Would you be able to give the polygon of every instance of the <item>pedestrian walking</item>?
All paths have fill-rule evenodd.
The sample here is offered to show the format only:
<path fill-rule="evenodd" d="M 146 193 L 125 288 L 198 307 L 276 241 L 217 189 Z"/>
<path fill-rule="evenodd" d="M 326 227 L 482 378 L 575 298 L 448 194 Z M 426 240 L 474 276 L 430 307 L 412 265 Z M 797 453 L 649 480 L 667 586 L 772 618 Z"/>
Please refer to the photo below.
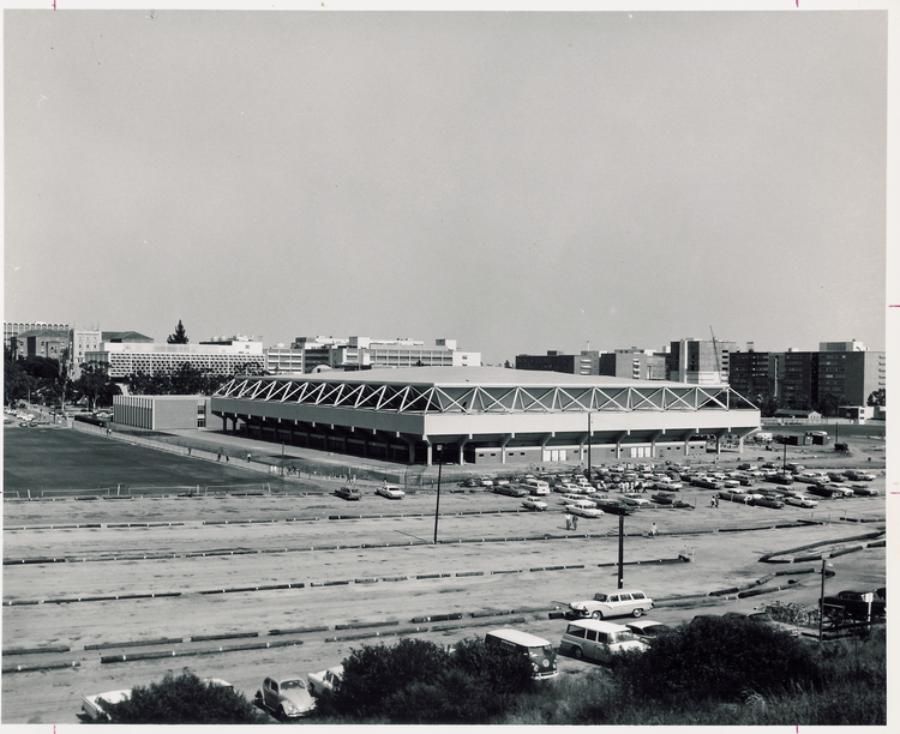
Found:
<path fill-rule="evenodd" d="M 657 535 L 657 525 L 654 521 L 651 525 L 650 532 L 650 536 L 652 537 L 656 537 Z"/>
<path fill-rule="evenodd" d="M 573 518 L 574 517 L 567 513 L 565 515 L 565 520 L 566 530 L 571 530 L 572 528 L 572 524 Z"/>
<path fill-rule="evenodd" d="M 246 457 L 246 461 L 249 462 L 250 462 L 252 458 L 252 454 L 249 452 L 248 452 Z"/>
<path fill-rule="evenodd" d="M 572 529 L 573 531 L 577 531 L 578 516 L 572 516 Z"/>
<path fill-rule="evenodd" d="M 222 457 L 222 453 L 221 450 L 218 450 L 217 453 L 217 462 L 220 462 Z"/>
<path fill-rule="evenodd" d="M 190 457 L 192 454 L 192 449 L 193 448 L 189 447 L 187 449 L 187 455 Z"/>

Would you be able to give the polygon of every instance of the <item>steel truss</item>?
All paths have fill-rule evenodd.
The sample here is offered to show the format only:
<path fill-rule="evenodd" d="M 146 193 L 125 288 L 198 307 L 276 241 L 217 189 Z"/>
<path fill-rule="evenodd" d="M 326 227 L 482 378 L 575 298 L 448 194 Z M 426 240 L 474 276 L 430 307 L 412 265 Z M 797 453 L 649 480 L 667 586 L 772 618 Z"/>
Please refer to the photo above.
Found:
<path fill-rule="evenodd" d="M 261 378 L 233 378 L 218 390 L 213 397 L 363 410 L 421 414 L 537 413 L 671 411 L 728 410 L 757 410 L 755 406 L 728 386 L 605 387 L 601 386 L 572 387 L 472 386 L 439 386 L 435 385 L 304 380 L 271 377 Z"/>

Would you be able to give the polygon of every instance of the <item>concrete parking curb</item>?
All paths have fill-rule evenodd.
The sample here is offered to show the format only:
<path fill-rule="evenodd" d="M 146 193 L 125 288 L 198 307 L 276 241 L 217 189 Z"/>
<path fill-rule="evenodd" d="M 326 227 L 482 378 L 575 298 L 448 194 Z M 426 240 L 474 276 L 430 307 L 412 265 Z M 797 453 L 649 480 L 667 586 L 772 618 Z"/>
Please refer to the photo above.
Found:
<path fill-rule="evenodd" d="M 79 661 L 73 661 L 69 662 L 62 662 L 41 664 L 29 665 L 19 665 L 4 667 L 1 671 L 3 675 L 8 674 L 22 672 L 38 672 L 51 670 L 70 669 L 74 669 L 80 667 Z"/>
<path fill-rule="evenodd" d="M 50 653 L 69 652 L 71 648 L 67 645 L 49 645 L 47 646 L 25 648 L 8 648 L 2 650 L 2 656 L 8 656 Z"/>
<path fill-rule="evenodd" d="M 869 540 L 873 543 L 863 543 L 853 550 L 860 550 L 866 547 L 881 547 L 885 542 L 884 538 L 885 532 L 881 530 L 843 538 L 827 539 L 764 554 L 759 558 L 759 562 L 787 564 L 820 560 L 824 557 L 829 557 L 835 553 L 804 554 L 787 558 L 780 558 L 780 556 L 787 556 L 800 551 L 809 550 L 823 546 L 828 546 L 856 541 Z"/>
<path fill-rule="evenodd" d="M 110 642 L 85 644 L 83 649 L 87 651 L 90 650 L 95 650 L 119 648 L 145 646 L 176 644 L 182 643 L 183 638 L 155 638 L 157 639 L 126 641 L 127 642 Z"/>

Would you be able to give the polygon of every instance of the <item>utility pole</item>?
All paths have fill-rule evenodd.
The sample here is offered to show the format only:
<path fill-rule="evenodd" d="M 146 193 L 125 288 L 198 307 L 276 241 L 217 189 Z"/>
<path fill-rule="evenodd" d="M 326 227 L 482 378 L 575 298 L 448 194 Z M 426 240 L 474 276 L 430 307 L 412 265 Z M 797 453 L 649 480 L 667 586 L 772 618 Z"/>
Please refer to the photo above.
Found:
<path fill-rule="evenodd" d="M 786 471 L 786 460 L 787 446 L 786 437 L 782 436 L 783 442 L 784 440 L 783 447 L 783 467 L 782 465 L 783 472 Z"/>
<path fill-rule="evenodd" d="M 587 438 L 588 442 L 588 452 L 587 469 L 585 475 L 587 480 L 591 481 L 591 469 L 592 465 L 591 448 L 592 439 L 591 418 L 591 413 L 589 409 L 587 416 L 588 418 L 588 434 Z"/>
<path fill-rule="evenodd" d="M 617 588 L 622 589 L 624 584 L 623 571 L 624 559 L 623 549 L 624 543 L 624 514 L 619 514 L 618 557 L 618 583 Z"/>
<path fill-rule="evenodd" d="M 823 637 L 824 604 L 826 560 L 823 556 L 822 560 L 821 573 L 820 604 L 820 609 L 818 631 L 818 640 L 821 645 Z"/>
<path fill-rule="evenodd" d="M 438 467 L 437 490 L 434 526 L 434 532 L 433 543 L 437 545 L 438 537 L 439 505 L 440 503 L 441 476 L 442 470 L 442 445 L 438 444 L 436 447 L 438 462 Z"/>
<path fill-rule="evenodd" d="M 285 466 L 284 462 L 285 458 L 285 445 L 283 440 L 281 443 L 281 476 L 284 477 L 285 475 Z"/>

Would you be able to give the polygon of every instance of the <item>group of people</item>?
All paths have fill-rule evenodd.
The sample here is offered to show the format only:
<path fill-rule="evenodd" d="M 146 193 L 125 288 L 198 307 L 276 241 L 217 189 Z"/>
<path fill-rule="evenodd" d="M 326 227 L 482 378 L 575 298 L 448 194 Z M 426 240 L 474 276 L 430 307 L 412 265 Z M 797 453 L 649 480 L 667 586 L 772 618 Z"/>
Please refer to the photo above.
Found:
<path fill-rule="evenodd" d="M 710 507 L 718 508 L 719 506 L 719 499 L 718 495 L 713 495 L 710 500 Z"/>
<path fill-rule="evenodd" d="M 566 530 L 577 530 L 577 525 L 578 517 L 567 513 L 565 515 Z"/>

